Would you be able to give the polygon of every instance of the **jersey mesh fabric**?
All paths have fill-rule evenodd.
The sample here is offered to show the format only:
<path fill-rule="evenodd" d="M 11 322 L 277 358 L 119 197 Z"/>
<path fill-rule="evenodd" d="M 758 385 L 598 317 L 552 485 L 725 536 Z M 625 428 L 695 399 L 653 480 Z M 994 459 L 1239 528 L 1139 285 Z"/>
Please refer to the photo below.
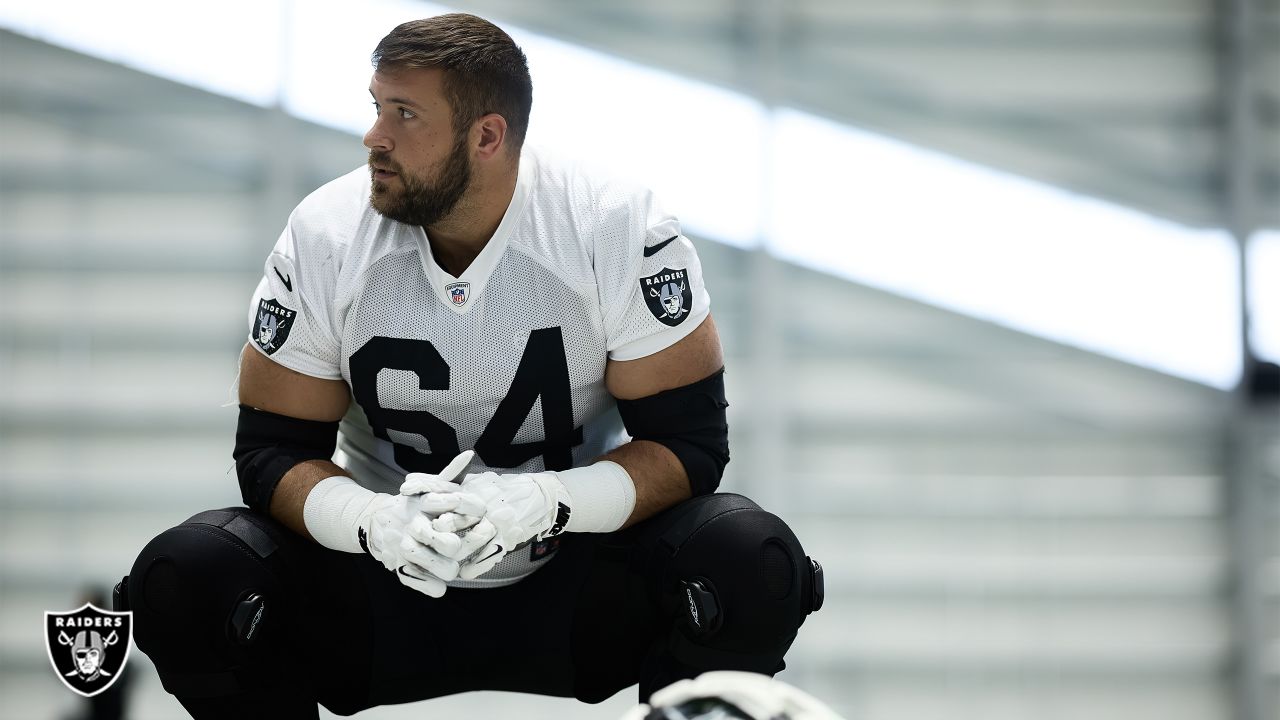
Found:
<path fill-rule="evenodd" d="M 686 336 L 706 318 L 711 301 L 703 283 L 700 263 L 691 242 L 682 236 L 677 219 L 663 211 L 650 191 L 614 180 L 602 180 L 575 172 L 572 167 L 539 163 L 538 184 L 529 212 L 528 232 L 518 236 L 555 267 L 580 272 L 598 285 L 610 359 L 631 360 L 660 351 Z M 671 328 L 657 320 L 644 300 L 640 279 L 657 273 L 664 267 L 687 270 L 691 281 L 692 307 L 680 324 Z M 646 247 L 653 248 L 672 236 L 678 239 L 647 258 L 644 254 Z"/>
<path fill-rule="evenodd" d="M 251 334 L 260 298 L 277 298 L 287 307 L 299 313 L 283 345 L 270 356 L 274 361 L 304 374 L 327 379 L 338 379 L 341 354 L 340 335 L 341 313 L 349 297 L 349 289 L 367 262 L 404 241 L 394 224 L 381 219 L 369 206 L 369 174 L 362 167 L 319 188 L 303 200 L 291 215 L 264 266 L 264 273 L 250 306 L 250 345 L 261 351 Z M 391 232 L 378 232 L 382 225 L 390 226 Z"/>
<path fill-rule="evenodd" d="M 260 281 L 249 307 L 250 345 L 265 353 L 264 349 L 253 337 L 253 329 L 260 313 L 260 300 L 266 300 L 295 312 L 289 332 L 280 349 L 289 348 L 284 357 L 272 357 L 278 362 L 305 374 L 326 379 L 339 379 L 335 363 L 340 354 L 339 344 L 333 335 L 329 308 L 317 302 L 325 293 L 312 291 L 304 295 L 302 289 L 314 284 L 332 286 L 323 273 L 312 273 L 313 277 L 304 279 L 295 269 L 296 264 L 290 255 L 276 250 L 268 257 L 264 269 L 264 276 Z M 287 248 L 292 242 L 291 234 L 286 230 L 276 248 Z"/>
<path fill-rule="evenodd" d="M 560 434 L 580 428 L 583 440 L 570 449 L 571 466 L 583 466 L 627 439 L 604 381 L 606 359 L 628 360 L 656 352 L 682 339 L 708 315 L 709 303 L 694 247 L 682 236 L 646 258 L 643 250 L 680 233 L 677 221 L 658 209 L 648 192 L 590 178 L 525 153 L 509 215 L 490 242 L 492 266 L 467 268 L 474 292 L 459 309 L 440 284 L 456 280 L 432 265 L 430 246 L 423 230 L 382 218 L 368 205 L 368 172 L 360 169 L 317 190 L 298 207 L 267 264 L 252 304 L 274 297 L 300 315 L 272 360 L 305 374 L 346 380 L 356 398 L 342 424 L 336 461 L 372 491 L 396 493 L 407 471 L 442 467 L 457 449 L 475 448 L 505 398 L 519 390 L 533 403 L 511 402 L 499 426 L 512 425 L 514 437 L 498 437 L 505 465 L 481 448 L 467 472 L 534 472 L 546 469 L 545 455 L 518 451 L 521 444 L 545 441 L 544 424 Z M 660 322 L 641 292 L 641 279 L 667 268 L 686 271 L 692 298 L 682 320 L 673 326 Z M 539 567 L 529 551 L 514 551 L 487 575 L 465 586 L 507 585 Z M 560 426 L 564 413 L 544 415 L 549 396 L 557 408 L 570 408 L 572 428 Z M 292 290 L 280 281 L 280 264 L 292 272 Z M 531 370 L 517 384 L 517 372 L 526 359 Z M 568 385 L 568 402 L 555 389 Z"/>
<path fill-rule="evenodd" d="M 370 269 L 368 280 L 347 318 L 342 346 L 361 348 L 375 335 L 429 343 L 448 366 L 448 388 L 421 390 L 419 374 L 409 370 L 383 369 L 377 375 L 377 399 L 383 409 L 430 412 L 455 430 L 461 448 L 472 448 L 510 389 L 533 331 L 558 327 L 569 374 L 574 422 L 580 425 L 614 405 L 603 386 L 604 356 L 599 349 L 601 333 L 592 287 L 572 287 L 514 248 L 509 248 L 484 294 L 466 314 L 459 315 L 436 298 L 422 274 L 417 253 L 403 252 L 384 257 Z M 520 444 L 543 439 L 541 396 L 524 419 L 513 441 Z M 433 452 L 428 439 L 407 429 L 388 431 L 392 441 L 412 446 L 424 453 Z M 362 378 L 353 376 L 349 356 L 345 356 L 342 374 L 357 392 Z M 539 456 L 507 471 L 538 471 L 545 469 Z M 405 297 L 426 298 L 409 312 L 402 310 Z M 403 477 L 402 467 L 394 467 L 390 476 L 398 486 Z M 574 460 L 586 462 L 608 447 Z M 477 464 L 468 469 L 475 473 L 491 467 Z M 358 423 L 358 417 L 348 416 L 347 425 Z"/>

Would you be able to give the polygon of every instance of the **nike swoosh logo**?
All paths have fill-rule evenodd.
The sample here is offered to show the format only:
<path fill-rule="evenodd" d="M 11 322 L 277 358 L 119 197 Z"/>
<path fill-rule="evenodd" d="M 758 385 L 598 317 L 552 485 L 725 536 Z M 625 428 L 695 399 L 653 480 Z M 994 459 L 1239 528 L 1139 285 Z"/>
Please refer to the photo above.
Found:
<path fill-rule="evenodd" d="M 673 236 L 653 246 L 645 246 L 643 250 L 643 257 L 650 257 L 661 250 L 679 237 L 678 234 L 677 236 Z"/>
<path fill-rule="evenodd" d="M 483 558 L 474 561 L 474 564 L 478 564 L 483 562 L 504 551 L 500 545 L 496 550 Z"/>
<path fill-rule="evenodd" d="M 292 288 L 291 278 L 286 276 L 282 275 L 278 269 L 273 266 L 274 271 L 284 284 L 287 290 L 291 292 Z"/>

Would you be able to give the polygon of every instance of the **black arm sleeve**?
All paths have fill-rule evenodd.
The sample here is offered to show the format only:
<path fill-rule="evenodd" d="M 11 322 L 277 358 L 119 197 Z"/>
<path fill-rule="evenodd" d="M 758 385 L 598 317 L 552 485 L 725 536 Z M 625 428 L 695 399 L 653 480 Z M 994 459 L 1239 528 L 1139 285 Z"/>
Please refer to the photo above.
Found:
<path fill-rule="evenodd" d="M 726 413 L 726 402 L 722 368 L 710 376 L 694 383 L 635 400 L 618 400 L 617 404 L 626 429 L 634 439 L 657 442 L 673 452 L 685 468 L 693 497 L 709 494 L 716 490 L 729 459 L 728 432 Z"/>
<path fill-rule="evenodd" d="M 268 514 L 272 495 L 281 478 L 296 465 L 307 460 L 332 458 L 336 445 L 338 422 L 327 422 L 299 419 L 240 405 L 235 444 L 233 451 L 242 498 L 247 507 Z"/>

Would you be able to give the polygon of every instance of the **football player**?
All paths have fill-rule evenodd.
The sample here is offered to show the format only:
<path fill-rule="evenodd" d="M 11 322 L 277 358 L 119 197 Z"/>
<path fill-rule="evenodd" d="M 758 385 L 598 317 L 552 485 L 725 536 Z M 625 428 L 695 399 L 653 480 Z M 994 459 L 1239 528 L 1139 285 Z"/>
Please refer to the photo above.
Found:
<path fill-rule="evenodd" d="M 592 176 L 524 147 L 532 87 L 524 54 L 503 30 L 473 15 L 453 14 L 401 24 L 377 44 L 369 89 L 375 120 L 364 138 L 369 164 L 318 188 L 295 209 L 268 258 L 247 313 L 249 339 L 241 355 L 238 424 L 233 452 L 245 507 L 204 511 L 150 541 L 119 588 L 120 605 L 134 611 L 136 643 L 153 661 L 165 686 L 195 718 L 315 718 L 318 702 L 338 714 L 472 690 L 516 691 L 600 701 L 637 682 L 642 700 L 664 685 L 714 668 L 776 673 L 805 616 L 821 604 L 821 574 L 785 523 L 741 495 L 714 493 L 729 457 L 722 355 L 698 258 L 676 220 L 646 190 Z"/>

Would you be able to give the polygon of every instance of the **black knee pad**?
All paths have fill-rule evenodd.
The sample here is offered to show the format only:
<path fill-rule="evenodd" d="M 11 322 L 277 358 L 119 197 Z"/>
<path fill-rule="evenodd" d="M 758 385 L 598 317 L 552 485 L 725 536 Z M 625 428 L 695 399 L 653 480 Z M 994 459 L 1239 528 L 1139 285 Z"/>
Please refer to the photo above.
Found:
<path fill-rule="evenodd" d="M 781 660 L 807 615 L 820 607 L 823 593 L 821 567 L 807 557 L 797 537 L 782 520 L 738 494 L 715 494 L 691 499 L 660 515 L 645 532 L 648 570 L 662 608 L 678 620 L 670 651 L 683 663 L 701 669 L 736 669 L 771 674 L 781 669 Z"/>
<path fill-rule="evenodd" d="M 282 620 L 289 616 L 291 600 L 279 558 L 279 545 L 269 522 L 243 507 L 203 512 L 157 536 L 143 548 L 120 588 L 118 601 L 134 612 L 134 641 L 156 664 L 167 692 L 184 697 L 209 697 L 234 694 L 269 684 L 271 663 L 280 660 L 283 643 Z"/>

